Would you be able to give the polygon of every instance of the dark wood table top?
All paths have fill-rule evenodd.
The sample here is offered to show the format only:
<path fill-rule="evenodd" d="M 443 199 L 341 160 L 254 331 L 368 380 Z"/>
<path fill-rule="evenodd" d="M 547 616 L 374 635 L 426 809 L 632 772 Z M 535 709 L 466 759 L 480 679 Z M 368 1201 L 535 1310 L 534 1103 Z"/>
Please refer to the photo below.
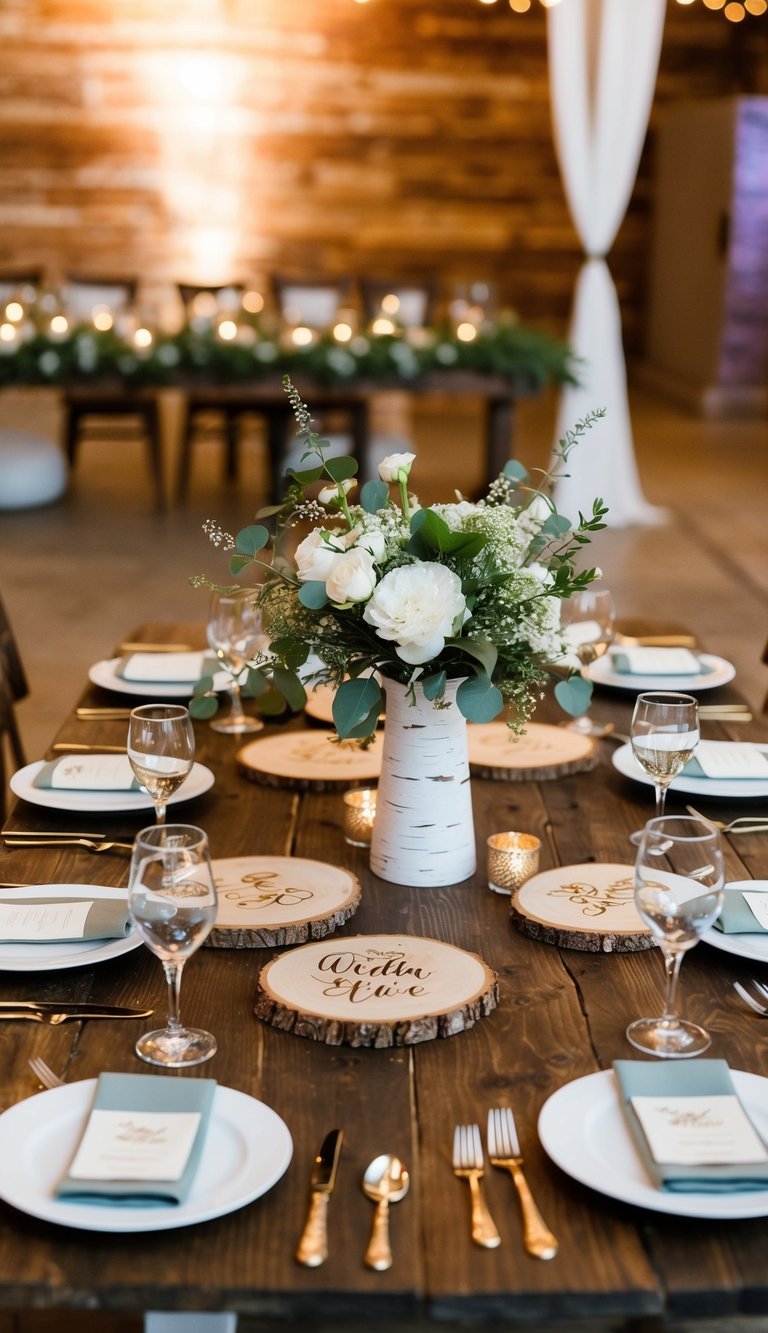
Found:
<path fill-rule="evenodd" d="M 219 1054 L 196 1072 L 261 1099 L 283 1116 L 294 1138 L 294 1159 L 280 1182 L 262 1198 L 233 1214 L 182 1230 L 121 1236 L 63 1229 L 0 1204 L 0 1306 L 60 1308 L 230 1310 L 306 1322 L 406 1316 L 422 1321 L 627 1319 L 662 1313 L 693 1316 L 768 1312 L 768 1219 L 721 1222 L 682 1219 L 622 1204 L 576 1183 L 553 1166 L 538 1143 L 536 1127 L 542 1104 L 561 1085 L 634 1054 L 623 1033 L 632 1017 L 659 1011 L 663 972 L 658 952 L 595 954 L 564 950 L 528 939 L 510 925 L 508 900 L 486 889 L 484 848 L 488 833 L 515 827 L 542 838 L 542 868 L 591 861 L 632 862 L 628 835 L 652 815 L 652 791 L 621 777 L 611 765 L 612 743 L 603 740 L 596 770 L 544 783 L 473 781 L 479 857 L 475 879 L 447 888 L 412 890 L 380 881 L 369 872 L 366 852 L 343 843 L 340 794 L 295 792 L 259 786 L 239 777 L 234 758 L 240 742 L 197 723 L 198 758 L 216 773 L 213 790 L 179 809 L 179 814 L 209 831 L 213 856 L 290 853 L 350 867 L 364 885 L 361 907 L 341 933 L 405 932 L 442 939 L 479 953 L 499 974 L 500 1000 L 497 1010 L 460 1035 L 411 1047 L 377 1050 L 327 1046 L 267 1027 L 252 1012 L 258 972 L 275 950 L 203 950 L 189 963 L 181 996 L 184 1020 L 210 1028 L 219 1038 Z M 488 1169 L 485 1194 L 503 1238 L 498 1250 L 481 1250 L 470 1241 L 468 1188 L 450 1170 L 454 1124 L 485 1119 L 488 1106 L 506 1103 L 515 1108 L 531 1188 L 561 1247 L 555 1260 L 541 1263 L 523 1253 L 518 1204 L 508 1175 Z M 0 1025 L 4 1108 L 37 1091 L 27 1058 L 38 1054 L 71 1082 L 107 1070 L 149 1072 L 132 1052 L 141 1024 L 96 1022 L 53 1028 L 11 1021 Z M 742 1070 L 768 1074 L 768 1024 L 743 1008 L 730 983 L 753 975 L 757 967 L 701 944 L 685 960 L 681 979 L 684 1008 L 713 1033 L 711 1054 Z M 63 998 L 165 1007 L 159 961 L 142 949 L 100 966 L 37 975 L 0 974 L 0 998 Z M 412 1191 L 390 1214 L 395 1265 L 386 1273 L 371 1272 L 361 1263 L 373 1213 L 359 1186 L 366 1163 L 383 1151 L 398 1153 L 411 1171 Z M 0 881 L 127 883 L 128 857 L 77 850 L 0 850 Z M 346 1136 L 335 1193 L 330 1204 L 328 1262 L 310 1271 L 292 1258 L 306 1213 L 310 1165 L 326 1130 L 341 1125 Z M 768 835 L 725 840 L 728 879 L 768 876 Z M 17 801 L 7 825 L 17 829 L 72 829 L 83 824 L 70 815 Z M 57 738 L 120 743 L 125 722 L 80 722 L 71 716 Z M 632 695 L 603 690 L 592 705 L 596 716 L 628 731 Z M 146 817 L 88 815 L 88 826 L 129 841 Z M 148 625 L 144 637 L 189 641 L 189 625 Z M 715 818 L 743 812 L 746 801 L 697 801 Z M 768 729 L 761 721 L 730 729 L 734 738 L 766 738 Z M 81 703 L 118 703 L 117 696 L 89 686 Z M 707 693 L 707 703 L 737 697 L 727 687 Z M 670 795 L 669 809 L 683 811 L 685 797 Z M 727 735 L 712 723 L 704 735 Z"/>

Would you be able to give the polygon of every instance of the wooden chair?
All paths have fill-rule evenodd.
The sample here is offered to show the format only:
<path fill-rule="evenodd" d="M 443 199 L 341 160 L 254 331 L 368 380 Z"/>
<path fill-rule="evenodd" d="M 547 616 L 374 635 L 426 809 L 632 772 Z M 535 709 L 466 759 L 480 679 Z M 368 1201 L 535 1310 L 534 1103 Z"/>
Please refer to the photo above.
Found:
<path fill-rule="evenodd" d="M 86 385 L 70 384 L 64 389 L 64 448 L 71 470 L 74 468 L 79 447 L 84 441 L 96 441 L 113 444 L 117 441 L 139 441 L 145 445 L 158 509 L 165 508 L 162 450 L 157 394 L 150 390 L 130 390 L 119 384 L 94 383 Z M 138 283 L 131 279 L 96 278 L 72 276 L 67 278 L 61 290 L 62 303 L 72 325 L 94 326 L 94 318 L 102 316 L 115 322 L 134 305 Z"/>
<path fill-rule="evenodd" d="M 14 769 L 24 766 L 27 762 L 14 710 L 15 703 L 29 694 L 26 677 L 18 649 L 4 606 L 0 598 L 0 818 L 5 819 L 7 782 L 6 749 L 10 754 Z"/>

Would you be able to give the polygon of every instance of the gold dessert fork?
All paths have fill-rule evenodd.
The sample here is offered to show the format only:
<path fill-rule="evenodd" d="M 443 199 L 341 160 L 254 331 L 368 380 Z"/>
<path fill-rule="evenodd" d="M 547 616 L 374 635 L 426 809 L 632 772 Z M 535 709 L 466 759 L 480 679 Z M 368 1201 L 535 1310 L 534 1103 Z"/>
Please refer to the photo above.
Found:
<path fill-rule="evenodd" d="M 468 1180 L 471 1194 L 471 1231 L 473 1242 L 485 1248 L 494 1248 L 500 1245 L 501 1239 L 483 1198 L 479 1183 L 483 1175 L 483 1154 L 479 1128 L 477 1124 L 455 1126 L 453 1149 L 453 1169 L 455 1175 Z"/>
<path fill-rule="evenodd" d="M 528 1253 L 540 1259 L 552 1259 L 558 1252 L 558 1242 L 544 1222 L 533 1199 L 522 1169 L 523 1161 L 513 1114 L 509 1107 L 489 1109 L 487 1125 L 487 1137 L 490 1162 L 493 1166 L 510 1171 L 518 1193 L 523 1218 L 523 1244 Z"/>

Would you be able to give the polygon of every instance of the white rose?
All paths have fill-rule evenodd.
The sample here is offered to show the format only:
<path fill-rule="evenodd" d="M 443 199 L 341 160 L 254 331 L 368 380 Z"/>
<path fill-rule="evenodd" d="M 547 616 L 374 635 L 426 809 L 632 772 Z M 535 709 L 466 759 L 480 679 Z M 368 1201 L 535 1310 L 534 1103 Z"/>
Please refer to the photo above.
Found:
<path fill-rule="evenodd" d="M 356 545 L 361 549 L 370 553 L 376 563 L 380 563 L 384 556 L 386 551 L 386 541 L 382 532 L 377 530 L 373 530 L 359 534 Z"/>
<path fill-rule="evenodd" d="M 357 485 L 356 481 L 351 478 L 346 478 L 341 483 L 337 483 L 323 487 L 318 494 L 317 499 L 320 504 L 328 506 L 332 501 L 339 499 L 339 484 L 345 496 Z"/>
<path fill-rule="evenodd" d="M 365 550 L 355 547 L 337 557 L 326 581 L 326 593 L 330 601 L 339 605 L 351 602 L 362 602 L 368 599 L 376 586 L 376 577 L 373 557 Z"/>
<path fill-rule="evenodd" d="M 410 472 L 416 454 L 404 452 L 389 455 L 380 462 L 378 468 L 380 479 L 385 482 L 399 482 L 406 479 Z"/>
<path fill-rule="evenodd" d="M 397 655 L 405 662 L 416 665 L 429 661 L 440 653 L 457 620 L 462 623 L 466 616 L 466 603 L 458 576 L 445 566 L 432 562 L 416 562 L 393 570 L 381 579 L 364 610 L 363 618 L 374 627 L 380 638 L 395 642 Z"/>
<path fill-rule="evenodd" d="M 302 582 L 315 580 L 325 582 L 340 552 L 334 544 L 337 535 L 317 527 L 297 547 L 295 557 L 298 578 Z"/>

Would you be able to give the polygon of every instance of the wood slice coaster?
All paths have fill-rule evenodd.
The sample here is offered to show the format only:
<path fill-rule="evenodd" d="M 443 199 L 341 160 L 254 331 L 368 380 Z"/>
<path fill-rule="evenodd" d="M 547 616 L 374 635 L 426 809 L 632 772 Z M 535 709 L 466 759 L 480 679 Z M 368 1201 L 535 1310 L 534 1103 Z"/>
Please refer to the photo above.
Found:
<path fill-rule="evenodd" d="M 333 943 L 310 943 L 270 962 L 261 971 L 255 1009 L 256 1015 L 277 1028 L 327 1044 L 379 1048 L 409 1045 L 461 1032 L 492 1011 L 498 1002 L 498 978 L 479 956 L 430 938 L 389 935 L 350 936 Z"/>
<path fill-rule="evenodd" d="M 503 722 L 468 725 L 468 746 L 470 770 L 473 776 L 498 780 L 547 780 L 593 769 L 598 763 L 598 749 L 594 739 L 557 726 L 531 723 L 518 739 Z"/>
<path fill-rule="evenodd" d="M 510 907 L 511 918 L 521 932 L 533 938 L 562 947 L 593 952 L 633 952 L 653 947 L 653 937 L 641 921 L 634 904 L 634 866 L 627 864 L 585 863 L 544 871 L 531 878 L 513 896 Z"/>
<path fill-rule="evenodd" d="M 356 911 L 361 894 L 359 881 L 352 873 L 342 868 L 308 859 L 274 856 L 248 856 L 214 860 L 212 864 L 218 896 L 216 923 L 206 942 L 207 946 L 221 948 L 258 948 L 300 944 L 324 938 L 346 922 Z"/>
<path fill-rule="evenodd" d="M 250 780 L 266 785 L 304 790 L 342 790 L 356 783 L 378 779 L 381 766 L 382 740 L 379 736 L 364 750 L 354 741 L 337 742 L 326 732 L 304 730 L 280 734 L 253 741 L 238 752 L 236 758 L 240 772 Z"/>

